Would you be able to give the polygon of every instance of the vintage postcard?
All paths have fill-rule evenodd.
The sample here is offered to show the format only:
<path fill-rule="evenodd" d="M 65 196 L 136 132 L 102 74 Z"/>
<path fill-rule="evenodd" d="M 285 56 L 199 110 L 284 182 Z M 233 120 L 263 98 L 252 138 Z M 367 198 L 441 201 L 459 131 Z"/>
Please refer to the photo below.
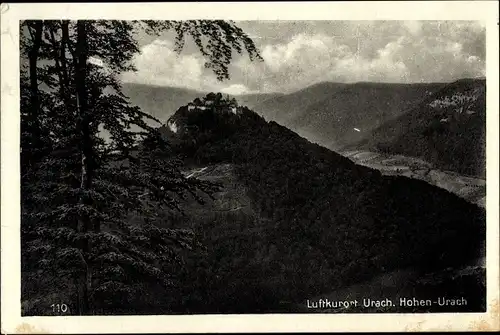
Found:
<path fill-rule="evenodd" d="M 496 1 L 354 2 L 290 2 L 1 4 L 1 79 L 2 333 L 121 333 L 196 332 L 500 330 L 499 312 L 498 15 Z"/>

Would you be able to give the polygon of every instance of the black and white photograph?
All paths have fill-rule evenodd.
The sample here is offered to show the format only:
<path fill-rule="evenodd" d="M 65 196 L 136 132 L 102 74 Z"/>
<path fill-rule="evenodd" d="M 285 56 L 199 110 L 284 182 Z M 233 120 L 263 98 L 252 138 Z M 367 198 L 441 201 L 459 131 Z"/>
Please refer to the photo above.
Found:
<path fill-rule="evenodd" d="M 491 95 L 487 65 L 487 19 L 362 19 L 259 19 L 203 18 L 159 19 L 80 18 L 47 16 L 17 20 L 16 35 L 2 33 L 2 41 L 15 38 L 18 81 L 9 81 L 18 93 L 18 125 L 4 124 L 4 114 L 17 113 L 2 104 L 2 146 L 6 127 L 17 127 L 18 174 L 10 176 L 19 182 L 18 214 L 19 266 L 20 316 L 142 316 L 294 314 L 349 315 L 484 313 L 491 312 L 491 298 L 498 297 L 498 282 L 488 294 L 487 234 L 499 232 L 487 229 L 487 133 L 487 114 L 499 112 L 487 106 L 487 92 Z M 498 320 L 472 327 L 498 327 Z M 4 152 L 2 148 L 2 181 L 4 185 Z M 498 197 L 493 213 L 498 221 Z M 8 252 L 2 245 L 2 261 Z"/>

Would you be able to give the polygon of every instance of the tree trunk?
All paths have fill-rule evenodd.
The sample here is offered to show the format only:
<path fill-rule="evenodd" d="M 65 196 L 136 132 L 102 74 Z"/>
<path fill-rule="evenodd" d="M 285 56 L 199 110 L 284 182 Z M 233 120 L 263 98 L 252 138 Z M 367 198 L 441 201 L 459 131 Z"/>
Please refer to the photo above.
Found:
<path fill-rule="evenodd" d="M 69 88 L 69 84 L 68 79 L 66 65 L 66 56 L 64 36 L 64 28 L 68 29 L 68 26 L 64 27 L 64 23 L 62 26 L 63 36 L 59 44 L 57 42 L 56 37 L 54 33 L 54 28 L 50 28 L 50 36 L 53 49 L 53 55 L 55 63 L 55 67 L 57 72 L 59 84 L 59 91 L 60 97 L 64 105 L 65 115 L 68 115 L 70 109 L 71 111 L 70 100 L 71 100 L 67 93 Z"/>
<path fill-rule="evenodd" d="M 60 48 L 61 69 L 62 69 L 63 80 L 65 83 L 67 88 L 69 85 L 69 81 L 67 68 L 66 55 L 66 47 L 69 42 L 69 21 L 67 20 L 63 20 L 61 24 L 62 32 L 62 36 Z"/>
<path fill-rule="evenodd" d="M 81 167 L 81 173 L 80 188 L 82 192 L 80 201 L 84 208 L 91 205 L 91 200 L 87 192 L 92 188 L 93 163 L 92 165 L 93 155 L 92 140 L 90 130 L 90 117 L 88 109 L 86 76 L 87 77 L 88 44 L 87 41 L 86 21 L 81 20 L 77 22 L 77 39 L 75 53 L 76 59 L 74 59 L 75 65 L 75 82 L 78 117 L 78 129 L 80 133 Z M 88 258 L 91 248 L 90 241 L 86 241 L 82 247 L 85 263 L 86 261 L 86 271 L 84 271 L 78 281 L 79 309 L 81 315 L 87 315 L 91 313 L 89 294 L 91 289 L 91 273 L 92 269 L 89 265 Z M 78 231 L 83 234 L 88 233 L 91 229 L 91 221 L 87 214 L 80 214 L 78 225 Z"/>
<path fill-rule="evenodd" d="M 87 70 L 87 60 L 88 58 L 86 25 L 86 21 L 78 21 L 77 26 L 77 36 L 76 53 L 77 57 L 76 80 L 77 103 L 78 107 L 80 124 L 80 130 L 82 150 L 82 175 L 81 186 L 85 189 L 90 189 L 92 185 L 93 168 L 93 155 L 92 140 L 90 128 L 90 117 L 88 109 L 87 86 L 86 82 Z"/>
<path fill-rule="evenodd" d="M 43 21 L 39 20 L 38 21 L 34 21 L 29 25 L 28 29 L 34 28 L 33 40 L 33 44 L 31 48 L 28 52 L 29 64 L 30 88 L 30 107 L 28 120 L 29 130 L 32 136 L 32 141 L 31 145 L 32 155 L 29 159 L 28 164 L 30 165 L 37 160 L 41 146 L 41 130 L 39 114 L 40 110 L 40 104 L 38 82 L 38 77 L 37 64 L 42 41 L 43 25 Z"/>

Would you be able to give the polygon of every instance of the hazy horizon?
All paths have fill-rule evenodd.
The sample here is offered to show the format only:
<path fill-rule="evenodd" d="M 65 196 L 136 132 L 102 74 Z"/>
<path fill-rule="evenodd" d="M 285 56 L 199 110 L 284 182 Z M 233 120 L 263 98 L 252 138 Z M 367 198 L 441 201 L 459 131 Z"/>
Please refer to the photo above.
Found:
<path fill-rule="evenodd" d="M 421 85 L 430 84 L 441 83 L 446 84 L 455 82 L 461 80 L 486 80 L 486 76 L 479 76 L 475 77 L 467 77 L 457 78 L 452 80 L 446 81 L 436 81 L 403 83 L 395 82 L 367 81 L 344 82 L 336 81 L 323 81 L 311 84 L 295 90 L 288 92 L 272 91 L 274 92 L 255 92 L 233 93 L 226 93 L 219 90 L 201 90 L 195 89 L 179 86 L 169 85 L 169 86 L 152 83 L 126 82 L 125 80 L 122 84 L 127 85 L 140 85 L 167 89 L 170 88 L 174 89 L 187 90 L 204 94 L 211 92 L 217 93 L 220 92 L 224 94 L 228 94 L 234 96 L 256 95 L 261 94 L 278 94 L 283 95 L 290 94 L 301 91 L 313 86 L 324 84 L 342 84 L 351 85 L 367 83 L 368 84 L 375 84 L 398 85 L 414 85 L 423 84 Z"/>
<path fill-rule="evenodd" d="M 245 52 L 241 55 L 236 54 L 230 66 L 231 80 L 218 82 L 210 70 L 204 68 L 204 59 L 189 39 L 180 56 L 174 52 L 173 41 L 174 35 L 170 32 L 154 37 L 139 32 L 138 37 L 140 52 L 133 60 L 138 72 L 121 74 L 123 81 L 161 86 L 186 88 L 201 91 L 219 91 L 229 94 L 278 93 L 290 93 L 321 82 L 340 82 L 344 83 L 367 82 L 404 83 L 451 82 L 462 78 L 485 77 L 485 25 L 479 21 L 238 21 L 238 25 L 253 39 L 263 58 L 264 62 L 250 62 Z"/>

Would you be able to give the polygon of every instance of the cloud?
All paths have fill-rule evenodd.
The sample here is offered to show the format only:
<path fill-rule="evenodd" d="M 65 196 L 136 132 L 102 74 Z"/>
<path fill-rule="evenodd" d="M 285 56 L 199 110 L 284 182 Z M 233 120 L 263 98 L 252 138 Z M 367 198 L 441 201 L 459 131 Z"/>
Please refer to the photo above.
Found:
<path fill-rule="evenodd" d="M 219 91 L 223 93 L 236 95 L 248 93 L 252 93 L 250 89 L 241 83 L 223 82 L 218 81 L 213 73 L 204 67 L 205 59 L 198 53 L 189 53 L 183 52 L 179 54 L 174 51 L 174 45 L 172 41 L 157 39 L 141 47 L 140 52 L 132 61 L 136 68 L 136 72 L 127 72 L 122 75 L 123 82 L 131 82 L 164 86 L 181 87 L 203 91 Z"/>
<path fill-rule="evenodd" d="M 204 68 L 204 59 L 198 52 L 187 52 L 177 55 L 174 51 L 173 43 L 168 40 L 158 39 L 142 46 L 141 51 L 133 60 L 138 70 L 136 73 L 128 73 L 123 76 L 125 81 L 129 81 L 169 86 L 178 86 L 201 90 L 219 91 L 230 94 L 242 94 L 252 92 L 293 91 L 321 81 L 351 82 L 360 81 L 395 82 L 409 83 L 414 82 L 451 81 L 463 77 L 481 76 L 485 74 L 485 26 L 479 22 L 459 21 L 359 21 L 325 22 L 320 21 L 311 23 L 303 22 L 298 23 L 290 22 L 271 23 L 261 22 L 246 22 L 243 27 L 248 34 L 263 37 L 255 40 L 265 63 L 250 62 L 246 56 L 237 56 L 230 66 L 231 81 L 219 83 L 210 71 Z M 273 38 L 265 38 L 267 33 Z"/>
<path fill-rule="evenodd" d="M 412 35 L 419 35 L 422 30 L 422 22 L 420 21 L 406 21 L 402 23 L 408 30 Z"/>
<path fill-rule="evenodd" d="M 416 82 L 451 81 L 462 77 L 481 76 L 485 75 L 484 52 L 484 28 L 479 23 L 455 22 L 412 22 L 364 23 L 351 31 L 356 35 L 350 39 L 340 38 L 336 35 L 300 33 L 292 37 L 286 42 L 265 45 L 262 49 L 262 55 L 265 60 L 268 86 L 279 88 L 284 85 L 292 89 L 298 89 L 315 82 L 326 81 L 339 81 L 343 82 L 364 81 L 395 82 L 407 83 Z M 256 66 L 250 73 L 258 75 Z M 372 34 L 366 34 L 371 30 Z"/>
<path fill-rule="evenodd" d="M 299 63 L 304 64 L 311 64 L 321 60 L 321 56 L 329 54 L 329 48 L 332 47 L 330 40 L 323 35 L 315 35 L 311 36 L 304 34 L 295 35 L 290 42 L 286 44 L 270 45 L 265 46 L 262 52 L 262 55 L 265 60 L 267 65 L 275 72 L 280 70 L 285 67 L 294 66 Z"/>
<path fill-rule="evenodd" d="M 241 84 L 233 84 L 229 86 L 221 89 L 221 93 L 223 93 L 233 95 L 238 95 L 251 93 L 247 87 L 245 85 Z"/>
<path fill-rule="evenodd" d="M 123 80 L 127 82 L 133 82 L 158 85 L 163 86 L 181 86 L 199 89 L 203 81 L 203 59 L 195 55 L 178 55 L 174 50 L 173 42 L 157 39 L 141 48 L 140 53 L 134 57 L 133 62 L 137 70 L 136 72 L 130 72 L 123 74 Z"/>

